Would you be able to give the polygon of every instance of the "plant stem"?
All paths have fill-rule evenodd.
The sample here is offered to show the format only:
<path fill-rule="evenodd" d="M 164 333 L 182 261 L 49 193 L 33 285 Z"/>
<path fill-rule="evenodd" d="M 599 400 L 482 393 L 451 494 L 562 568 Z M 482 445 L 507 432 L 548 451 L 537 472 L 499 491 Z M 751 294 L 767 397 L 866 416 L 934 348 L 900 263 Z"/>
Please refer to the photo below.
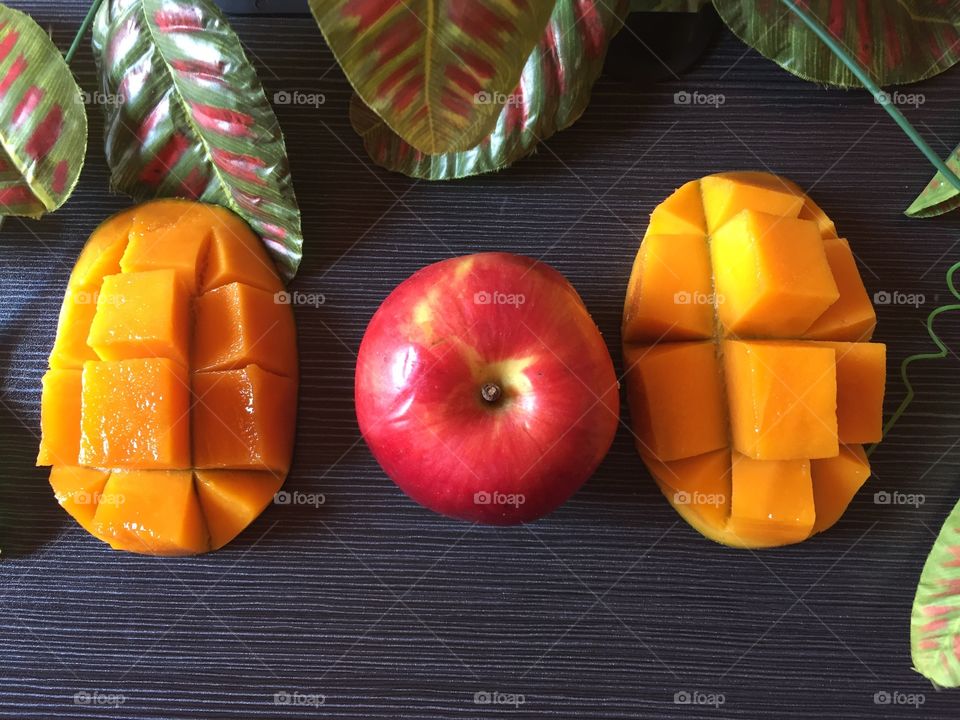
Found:
<path fill-rule="evenodd" d="M 81 41 L 91 24 L 103 0 L 94 0 L 82 22 L 80 27 L 69 48 L 64 57 L 67 64 L 70 64 L 79 47 Z"/>
<path fill-rule="evenodd" d="M 960 179 L 932 149 L 897 107 L 892 104 L 889 94 L 884 92 L 873 80 L 865 68 L 851 56 L 833 36 L 818 22 L 805 11 L 798 7 L 794 0 L 780 0 L 783 4 L 799 18 L 844 64 L 872 94 L 876 102 L 882 106 L 915 145 L 944 177 L 956 188 L 960 191 Z"/>

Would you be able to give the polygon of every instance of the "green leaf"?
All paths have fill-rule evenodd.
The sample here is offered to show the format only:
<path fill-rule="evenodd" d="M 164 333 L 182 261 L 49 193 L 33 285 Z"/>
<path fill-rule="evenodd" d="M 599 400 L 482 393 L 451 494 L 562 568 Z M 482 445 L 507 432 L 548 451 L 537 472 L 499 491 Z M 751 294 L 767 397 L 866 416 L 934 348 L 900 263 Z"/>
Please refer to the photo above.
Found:
<path fill-rule="evenodd" d="M 626 0 L 558 0 L 543 37 L 525 64 L 519 85 L 507 98 L 492 133 L 470 150 L 434 155 L 425 154 L 406 143 L 355 95 L 351 105 L 351 120 L 356 131 L 362 136 L 367 152 L 374 161 L 386 168 L 415 177 L 433 180 L 452 179 L 501 169 L 531 152 L 540 141 L 567 127 L 577 120 L 588 104 L 592 87 L 601 70 L 609 41 L 620 28 L 628 8 Z"/>
<path fill-rule="evenodd" d="M 942 175 L 939 171 L 905 212 L 908 216 L 921 218 L 936 216 L 960 207 L 960 191 Z M 960 145 L 958 145 L 947 160 L 947 166 L 957 174 L 960 174 Z"/>
<path fill-rule="evenodd" d="M 941 687 L 960 687 L 960 503 L 958 503 L 945 522 L 923 568 L 914 601 L 911 618 L 911 655 L 916 670 Z"/>
<path fill-rule="evenodd" d="M 211 0 L 106 0 L 94 22 L 93 43 L 103 89 L 102 105 L 106 115 L 105 148 L 113 186 L 139 199 L 173 196 L 189 197 L 223 205 L 243 217 L 266 244 L 282 275 L 289 280 L 295 274 L 303 252 L 300 215 L 293 189 L 283 135 L 256 74 L 232 29 Z"/>
<path fill-rule="evenodd" d="M 0 216 L 11 215 L 38 217 L 59 207 L 67 200 L 76 184 L 84 161 L 87 136 L 87 120 L 81 92 L 66 62 L 45 31 L 27 15 L 0 4 Z"/>
<path fill-rule="evenodd" d="M 436 154 L 465 150 L 478 144 L 493 128 L 503 103 L 477 101 L 478 97 L 502 98 L 517 85 L 522 68 L 543 32 L 556 0 L 310 0 L 310 7 L 328 43 L 357 93 L 402 139 L 423 153 Z"/>
<path fill-rule="evenodd" d="M 868 71 L 878 85 L 905 84 L 931 77 L 945 70 L 960 60 L 960 0 L 903 0 L 880 2 L 829 0 L 805 0 L 802 8 L 817 19 Z M 769 0 L 714 0 L 714 4 L 725 23 L 746 43 L 793 74 L 807 80 L 844 87 L 862 86 L 847 67 L 795 16 L 782 3 Z"/>

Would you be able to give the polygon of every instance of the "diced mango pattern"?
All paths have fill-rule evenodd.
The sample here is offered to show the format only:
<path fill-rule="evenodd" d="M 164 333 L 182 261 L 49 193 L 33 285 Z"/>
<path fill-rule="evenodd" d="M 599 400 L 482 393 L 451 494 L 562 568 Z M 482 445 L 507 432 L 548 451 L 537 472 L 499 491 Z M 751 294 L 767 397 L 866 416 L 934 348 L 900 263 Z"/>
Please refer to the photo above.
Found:
<path fill-rule="evenodd" d="M 637 448 L 662 492 L 685 520 L 708 538 L 736 547 L 765 547 L 799 542 L 835 524 L 871 472 L 862 445 L 881 440 L 886 357 L 884 345 L 869 342 L 877 320 L 848 242 L 838 237 L 833 220 L 792 182 L 765 172 L 715 174 L 685 184 L 655 209 L 635 261 L 624 306 L 623 341 L 627 393 Z"/>
<path fill-rule="evenodd" d="M 117 549 L 156 555 L 186 555 L 217 549 L 231 541 L 267 506 L 287 476 L 293 449 L 298 373 L 295 326 L 290 305 L 274 299 L 283 286 L 261 242 L 241 219 L 221 207 L 180 200 L 161 200 L 140 205 L 107 220 L 91 235 L 71 274 L 42 391 L 39 465 L 51 465 L 50 482 L 58 501 L 87 531 Z"/>

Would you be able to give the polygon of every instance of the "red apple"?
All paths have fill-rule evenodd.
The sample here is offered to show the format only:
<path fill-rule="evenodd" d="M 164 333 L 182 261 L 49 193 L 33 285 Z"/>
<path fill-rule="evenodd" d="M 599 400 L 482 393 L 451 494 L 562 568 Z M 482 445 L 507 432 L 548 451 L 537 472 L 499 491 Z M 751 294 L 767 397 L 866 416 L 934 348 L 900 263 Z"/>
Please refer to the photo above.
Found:
<path fill-rule="evenodd" d="M 596 469 L 611 445 L 619 418 L 619 386 L 607 347 L 576 291 L 559 272 L 532 259 L 505 253 L 484 253 L 445 260 L 422 269 L 399 285 L 374 314 L 363 339 L 357 360 L 355 398 L 360 429 L 378 462 L 400 488 L 418 503 L 448 516 L 490 524 L 514 524 L 538 519 L 564 503 Z"/>

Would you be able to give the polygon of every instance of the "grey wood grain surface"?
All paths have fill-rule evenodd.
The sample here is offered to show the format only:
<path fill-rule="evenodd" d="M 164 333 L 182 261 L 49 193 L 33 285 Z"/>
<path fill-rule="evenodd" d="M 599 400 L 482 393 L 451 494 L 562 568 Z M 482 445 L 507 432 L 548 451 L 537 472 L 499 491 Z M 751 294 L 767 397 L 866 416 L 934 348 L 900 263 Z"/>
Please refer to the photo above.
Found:
<path fill-rule="evenodd" d="M 873 456 L 875 475 L 836 528 L 800 546 L 761 552 L 735 551 L 707 542 L 684 524 L 660 496 L 622 428 L 608 457 L 586 486 L 556 514 L 527 527 L 491 529 L 440 518 L 406 499 L 381 472 L 359 437 L 352 405 L 354 356 L 371 314 L 393 286 L 419 267 L 452 255 L 498 248 L 541 257 L 571 278 L 601 328 L 617 363 L 621 298 L 648 211 L 676 185 L 712 171 L 771 168 L 808 187 L 853 245 L 869 290 L 921 294 L 922 304 L 880 306 L 877 340 L 889 343 L 888 412 L 903 398 L 897 367 L 903 356 L 932 347 L 922 323 L 933 306 L 949 300 L 943 273 L 960 255 L 960 214 L 929 221 L 908 220 L 901 213 L 932 174 L 929 167 L 866 93 L 823 89 L 790 76 L 725 33 L 698 66 L 684 78 L 642 91 L 602 78 L 584 118 L 507 172 L 446 184 L 419 183 L 372 167 L 347 122 L 349 87 L 310 18 L 244 18 L 234 22 L 268 90 L 324 94 L 322 106 L 277 106 L 287 139 L 306 234 L 305 260 L 293 288 L 326 296 L 321 308 L 297 307 L 302 375 L 296 460 L 286 489 L 325 495 L 325 505 L 271 506 L 238 540 L 220 552 L 193 559 L 155 559 L 113 552 L 73 524 L 52 497 L 44 469 L 35 468 L 40 382 L 67 276 L 84 239 L 100 220 L 129 202 L 110 192 L 100 141 L 102 121 L 94 106 L 88 160 L 76 193 L 62 210 L 38 222 L 7 218 L 0 237 L 0 716 L 23 718 L 477 718 L 500 714 L 529 718 L 958 718 L 960 694 L 936 690 L 910 668 L 909 611 L 921 565 L 943 519 L 960 494 L 960 360 L 957 356 L 915 367 L 916 403 Z M 905 111 L 943 155 L 960 139 L 960 67 L 913 88 L 926 102 Z M 11 4 L 32 12 L 64 48 L 81 20 L 85 3 L 46 0 Z M 722 107 L 675 105 L 678 91 L 724 94 Z M 875 504 L 881 490 L 923 494 L 920 506 Z M 97 87 L 88 47 L 73 62 L 83 88 Z M 960 316 L 939 319 L 937 328 L 951 347 L 960 342 Z M 722 694 L 719 706 L 675 703 L 677 693 Z"/>

